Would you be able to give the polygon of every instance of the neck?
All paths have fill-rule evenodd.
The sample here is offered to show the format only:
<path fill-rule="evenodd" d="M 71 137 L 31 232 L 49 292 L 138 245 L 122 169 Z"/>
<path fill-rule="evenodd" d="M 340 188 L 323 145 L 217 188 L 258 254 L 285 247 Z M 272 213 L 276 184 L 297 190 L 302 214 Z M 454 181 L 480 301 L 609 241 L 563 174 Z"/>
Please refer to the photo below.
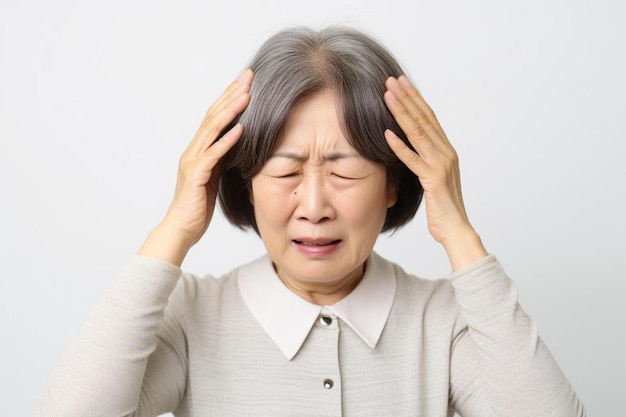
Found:
<path fill-rule="evenodd" d="M 320 283 L 314 282 L 302 282 L 287 276 L 274 266 L 278 276 L 287 288 L 305 300 L 314 304 L 322 306 L 335 304 L 353 291 L 359 284 L 364 274 L 365 264 L 362 264 L 348 275 L 336 281 Z"/>

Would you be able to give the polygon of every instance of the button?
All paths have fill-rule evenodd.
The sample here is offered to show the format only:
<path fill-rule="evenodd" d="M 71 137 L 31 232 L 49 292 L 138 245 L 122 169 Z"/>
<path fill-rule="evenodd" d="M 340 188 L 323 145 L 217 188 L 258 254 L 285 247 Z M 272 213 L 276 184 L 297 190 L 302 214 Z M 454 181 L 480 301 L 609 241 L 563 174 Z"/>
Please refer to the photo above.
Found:
<path fill-rule="evenodd" d="M 334 383 L 331 379 L 326 379 L 325 381 L 324 379 L 323 385 L 325 389 L 331 389 L 333 387 Z"/>
<path fill-rule="evenodd" d="M 330 316 L 326 315 L 321 315 L 320 318 L 320 323 L 324 326 L 328 326 L 332 323 L 332 319 Z"/>

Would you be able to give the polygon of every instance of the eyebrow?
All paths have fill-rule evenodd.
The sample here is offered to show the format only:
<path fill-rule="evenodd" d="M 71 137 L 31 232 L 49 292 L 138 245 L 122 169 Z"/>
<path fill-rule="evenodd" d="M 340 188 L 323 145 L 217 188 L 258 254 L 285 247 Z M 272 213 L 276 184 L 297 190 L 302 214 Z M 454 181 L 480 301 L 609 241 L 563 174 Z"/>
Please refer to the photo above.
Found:
<path fill-rule="evenodd" d="M 335 161 L 340 159 L 351 158 L 358 158 L 359 156 L 358 154 L 350 152 L 332 152 L 323 156 L 323 159 L 327 161 Z M 308 158 L 301 154 L 295 152 L 287 151 L 282 151 L 274 154 L 270 157 L 278 157 L 296 160 L 296 161 L 300 162 L 304 161 Z"/>

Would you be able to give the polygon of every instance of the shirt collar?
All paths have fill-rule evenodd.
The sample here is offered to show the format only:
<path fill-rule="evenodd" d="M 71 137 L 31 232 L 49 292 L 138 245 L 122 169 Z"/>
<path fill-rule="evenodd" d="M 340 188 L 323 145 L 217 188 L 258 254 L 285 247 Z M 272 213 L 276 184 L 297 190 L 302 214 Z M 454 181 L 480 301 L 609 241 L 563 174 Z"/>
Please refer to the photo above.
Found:
<path fill-rule="evenodd" d="M 348 295 L 338 302 L 330 306 L 319 306 L 306 301 L 287 288 L 276 274 L 269 256 L 266 255 L 240 268 L 237 276 L 240 293 L 249 310 L 288 360 L 292 359 L 298 352 L 323 309 L 331 312 L 351 327 L 371 349 L 375 348 L 386 322 L 392 306 L 396 290 L 396 280 L 393 265 L 372 251 L 366 262 L 365 274 L 357 287 Z"/>

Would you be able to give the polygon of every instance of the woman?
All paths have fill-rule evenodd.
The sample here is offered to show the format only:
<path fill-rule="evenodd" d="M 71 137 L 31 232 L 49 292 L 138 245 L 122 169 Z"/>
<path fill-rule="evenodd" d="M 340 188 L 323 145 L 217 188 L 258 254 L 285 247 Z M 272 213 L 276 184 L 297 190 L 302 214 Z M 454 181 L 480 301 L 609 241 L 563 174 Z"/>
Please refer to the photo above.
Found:
<path fill-rule="evenodd" d="M 264 43 L 251 65 L 214 103 L 180 161 L 177 186 L 168 212 L 123 271 L 69 349 L 39 405 L 38 416 L 155 416 L 172 410 L 177 416 L 340 416 L 451 416 L 455 410 L 463 416 L 584 416 L 584 408 L 538 335 L 534 323 L 519 307 L 516 290 L 493 255 L 489 256 L 469 221 L 463 205 L 456 154 L 427 104 L 384 48 L 364 34 L 340 27 L 318 32 L 302 29 L 282 31 Z M 234 225 L 255 230 L 264 242 L 268 254 L 237 269 L 218 280 L 181 274 L 180 267 L 189 249 L 203 236 L 210 222 L 218 194 L 226 216 Z M 444 247 L 454 271 L 450 280 L 429 281 L 414 277 L 372 252 L 378 233 L 400 227 L 413 217 L 424 195 L 429 231 Z"/>

